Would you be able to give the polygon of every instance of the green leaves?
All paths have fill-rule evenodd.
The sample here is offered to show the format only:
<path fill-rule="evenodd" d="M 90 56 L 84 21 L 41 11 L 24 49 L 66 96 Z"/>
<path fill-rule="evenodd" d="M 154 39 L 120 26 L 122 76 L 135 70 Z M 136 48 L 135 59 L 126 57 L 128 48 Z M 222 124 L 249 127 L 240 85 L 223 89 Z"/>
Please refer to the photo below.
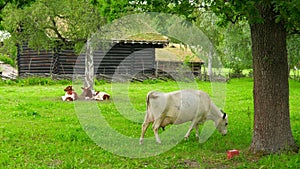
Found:
<path fill-rule="evenodd" d="M 296 35 L 290 35 L 288 38 L 287 42 L 288 56 L 289 68 L 292 69 L 296 70 L 296 68 L 299 69 L 300 67 L 299 62 L 300 64 L 300 51 L 299 47 L 300 41 L 300 35 L 298 34 L 294 34 Z"/>
<path fill-rule="evenodd" d="M 97 9 L 102 17 L 104 17 L 106 23 L 110 23 L 111 22 L 115 19 L 117 19 L 133 11 L 134 10 L 129 2 L 131 1 L 129 0 L 95 0 L 98 2 L 93 5 L 97 8 Z"/>
<path fill-rule="evenodd" d="M 250 29 L 247 23 L 245 22 L 241 22 L 235 25 L 230 25 L 224 34 L 224 39 L 223 44 L 219 45 L 224 49 L 225 56 L 224 54 L 224 58 L 225 66 L 231 68 L 236 72 L 240 71 L 244 69 L 251 69 L 252 67 L 252 61 L 251 44 L 250 33 Z"/>
<path fill-rule="evenodd" d="M 38 0 L 29 6 L 19 9 L 14 5 L 10 5 L 10 7 L 5 10 L 5 19 L 3 23 L 4 27 L 11 33 L 14 41 L 19 43 L 27 40 L 31 47 L 40 48 L 50 48 L 58 42 L 63 45 L 67 46 L 73 43 L 84 41 L 90 37 L 92 33 L 96 32 L 103 22 L 99 14 L 89 2 L 77 0 L 56 1 L 54 0 Z"/>

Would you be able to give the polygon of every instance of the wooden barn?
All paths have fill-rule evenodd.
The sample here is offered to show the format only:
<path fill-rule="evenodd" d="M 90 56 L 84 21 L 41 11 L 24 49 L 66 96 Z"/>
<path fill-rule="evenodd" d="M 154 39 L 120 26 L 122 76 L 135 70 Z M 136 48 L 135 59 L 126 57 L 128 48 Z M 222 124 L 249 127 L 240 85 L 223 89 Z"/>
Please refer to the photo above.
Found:
<path fill-rule="evenodd" d="M 102 74 L 111 75 L 116 73 L 121 74 L 133 74 L 141 72 L 148 73 L 154 73 L 155 65 L 155 48 L 162 48 L 167 45 L 168 41 L 166 40 L 155 41 L 133 40 L 116 40 L 111 42 L 112 46 L 109 51 L 95 50 L 94 53 L 94 72 L 97 74 Z M 85 62 L 77 58 L 82 58 L 75 54 L 74 50 L 60 49 L 46 51 L 46 50 L 37 51 L 30 48 L 25 44 L 18 47 L 18 55 L 17 59 L 18 63 L 18 75 L 21 77 L 26 74 L 56 74 L 61 75 L 74 73 L 74 67 L 77 71 L 83 68 L 83 70 L 79 72 L 84 72 Z"/>
<path fill-rule="evenodd" d="M 110 76 L 115 74 L 134 75 L 139 73 L 148 74 L 166 73 L 175 72 L 187 62 L 182 58 L 188 55 L 192 55 L 192 52 L 187 53 L 186 50 L 182 50 L 178 48 L 170 47 L 166 47 L 169 43 L 167 39 L 162 39 L 158 40 L 115 40 L 109 41 L 110 46 L 108 52 L 100 49 L 93 51 L 94 69 L 94 73 L 97 75 L 108 75 Z M 76 55 L 73 49 L 58 49 L 37 51 L 30 48 L 25 44 L 22 45 L 18 47 L 18 55 L 17 59 L 18 65 L 18 76 L 23 77 L 28 75 L 40 75 L 44 76 L 55 75 L 69 75 L 78 74 L 84 75 L 85 69 L 85 54 Z M 201 66 L 205 63 L 199 59 L 197 60 L 190 60 L 187 65 L 191 68 L 191 70 L 196 76 L 201 75 Z"/>

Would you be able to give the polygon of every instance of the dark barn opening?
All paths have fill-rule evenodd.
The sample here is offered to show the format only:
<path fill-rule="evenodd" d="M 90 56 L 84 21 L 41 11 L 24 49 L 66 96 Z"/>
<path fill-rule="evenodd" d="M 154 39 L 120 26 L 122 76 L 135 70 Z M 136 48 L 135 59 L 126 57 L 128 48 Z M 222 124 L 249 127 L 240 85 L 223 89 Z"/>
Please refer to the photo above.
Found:
<path fill-rule="evenodd" d="M 167 41 L 131 41 L 121 40 L 123 41 L 114 42 L 114 46 L 107 52 L 103 58 L 101 58 L 101 62 L 98 64 L 96 74 L 104 74 L 108 75 L 119 74 L 126 74 L 133 75 L 141 72 L 147 74 L 155 74 L 155 48 L 163 48 L 167 43 Z M 95 54 L 95 58 L 99 57 L 98 54 Z"/>

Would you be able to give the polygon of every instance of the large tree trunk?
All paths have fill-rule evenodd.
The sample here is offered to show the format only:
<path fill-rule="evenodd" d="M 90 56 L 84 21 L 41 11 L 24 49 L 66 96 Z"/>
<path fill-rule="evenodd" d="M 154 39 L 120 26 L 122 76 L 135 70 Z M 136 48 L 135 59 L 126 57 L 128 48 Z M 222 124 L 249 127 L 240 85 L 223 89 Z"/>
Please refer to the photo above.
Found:
<path fill-rule="evenodd" d="M 289 102 L 288 66 L 287 58 L 286 37 L 286 33 L 283 22 L 276 23 L 275 21 L 276 13 L 270 8 L 264 8 L 260 6 L 258 8 L 260 13 L 264 20 L 264 23 L 260 23 L 250 24 L 251 29 L 252 47 L 254 74 L 254 130 L 252 143 L 250 148 L 250 152 L 266 154 L 275 153 L 287 150 L 298 151 L 298 148 L 293 138 L 290 125 Z"/>

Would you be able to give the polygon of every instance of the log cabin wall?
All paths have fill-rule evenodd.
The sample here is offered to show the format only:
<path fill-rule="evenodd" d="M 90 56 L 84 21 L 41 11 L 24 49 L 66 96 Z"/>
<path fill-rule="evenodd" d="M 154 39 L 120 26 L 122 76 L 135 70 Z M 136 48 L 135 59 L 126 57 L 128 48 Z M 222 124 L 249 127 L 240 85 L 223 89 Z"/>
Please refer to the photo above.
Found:
<path fill-rule="evenodd" d="M 138 73 L 151 74 L 155 74 L 160 71 L 167 72 L 176 71 L 178 67 L 182 66 L 184 62 L 164 61 L 155 61 L 155 48 L 162 48 L 168 43 L 164 41 L 159 42 L 155 41 L 124 41 L 114 41 L 109 51 L 95 50 L 94 53 L 94 73 L 97 75 L 101 74 L 105 75 L 122 74 L 134 75 Z M 85 54 L 76 55 L 73 49 L 60 49 L 58 48 L 50 50 L 42 50 L 38 51 L 30 48 L 25 44 L 18 47 L 18 55 L 17 59 L 18 63 L 18 75 L 21 77 L 27 74 L 36 75 L 44 74 L 53 75 L 71 75 L 75 73 L 84 75 L 85 65 Z M 201 74 L 201 66 L 204 62 L 192 62 L 188 64 L 195 75 Z"/>
<path fill-rule="evenodd" d="M 111 75 L 116 73 L 121 74 L 135 74 L 140 72 L 147 73 L 154 73 L 155 59 L 155 48 L 162 48 L 166 42 L 138 42 L 119 41 L 114 43 L 110 50 L 107 52 L 100 50 L 94 50 L 94 72 L 97 74 L 102 74 Z M 73 49 L 64 49 L 42 50 L 38 51 L 30 48 L 25 44 L 18 47 L 18 55 L 17 59 L 18 63 L 18 74 L 21 78 L 25 74 L 59 74 L 57 75 L 73 74 L 75 68 L 77 72 L 84 73 L 85 65 L 84 54 L 76 55 Z"/>

